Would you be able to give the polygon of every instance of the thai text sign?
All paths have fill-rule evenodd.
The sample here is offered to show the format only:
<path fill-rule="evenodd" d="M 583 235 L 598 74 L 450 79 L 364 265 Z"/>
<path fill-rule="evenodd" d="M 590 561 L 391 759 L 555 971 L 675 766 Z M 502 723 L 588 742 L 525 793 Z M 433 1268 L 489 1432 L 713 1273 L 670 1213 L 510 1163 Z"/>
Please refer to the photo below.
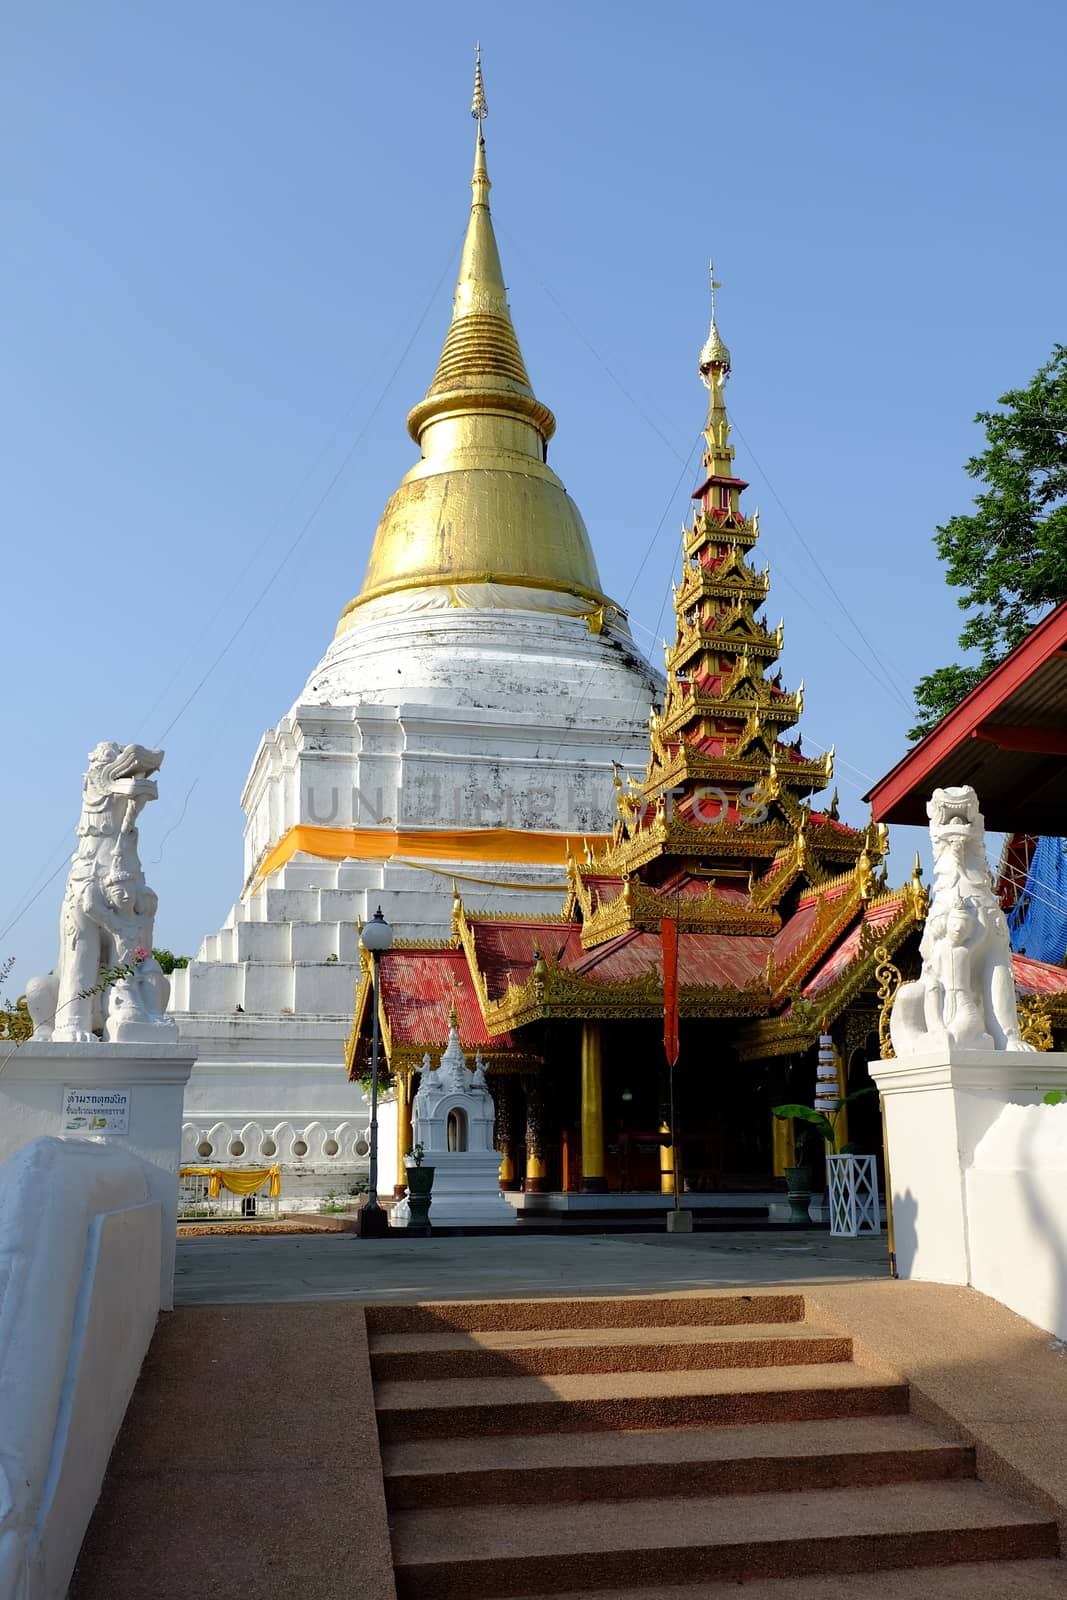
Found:
<path fill-rule="evenodd" d="M 68 1087 L 64 1088 L 63 1111 L 63 1132 L 75 1132 L 128 1134 L 130 1091 L 126 1089 Z"/>

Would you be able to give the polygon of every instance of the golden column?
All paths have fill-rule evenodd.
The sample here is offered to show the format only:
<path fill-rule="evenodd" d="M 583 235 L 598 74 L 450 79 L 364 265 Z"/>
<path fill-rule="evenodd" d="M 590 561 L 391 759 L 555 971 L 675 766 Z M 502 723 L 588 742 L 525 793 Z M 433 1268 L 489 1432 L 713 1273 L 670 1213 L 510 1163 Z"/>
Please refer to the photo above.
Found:
<path fill-rule="evenodd" d="M 412 1109 L 412 1074 L 407 1071 L 398 1071 L 396 1077 L 397 1133 L 397 1181 L 394 1186 L 394 1196 L 401 1199 L 406 1193 L 406 1184 L 402 1181 L 405 1174 L 405 1157 L 413 1146 Z"/>
<path fill-rule="evenodd" d="M 582 1140 L 581 1163 L 581 1191 L 588 1193 L 606 1192 L 603 1113 L 601 1028 L 599 1022 L 586 1020 L 582 1025 L 581 1050 L 581 1132 Z"/>
<path fill-rule="evenodd" d="M 494 1073 L 488 1077 L 488 1084 L 495 1106 L 494 1146 L 500 1155 L 499 1180 L 501 1190 L 514 1191 L 517 1187 L 514 1153 L 514 1110 L 512 1098 L 513 1088 L 511 1078 L 505 1074 Z"/>
<path fill-rule="evenodd" d="M 676 1191 L 676 1156 L 673 1142 L 663 1143 L 664 1140 L 671 1141 L 671 1128 L 670 1123 L 665 1117 L 661 1122 L 659 1130 L 660 1140 L 660 1174 L 661 1194 L 674 1195 Z"/>
<path fill-rule="evenodd" d="M 531 1074 L 522 1078 L 526 1101 L 526 1114 L 525 1135 L 526 1157 L 524 1188 L 525 1193 L 543 1193 L 547 1191 L 547 1162 L 545 1157 L 543 1097 L 539 1077 Z"/>

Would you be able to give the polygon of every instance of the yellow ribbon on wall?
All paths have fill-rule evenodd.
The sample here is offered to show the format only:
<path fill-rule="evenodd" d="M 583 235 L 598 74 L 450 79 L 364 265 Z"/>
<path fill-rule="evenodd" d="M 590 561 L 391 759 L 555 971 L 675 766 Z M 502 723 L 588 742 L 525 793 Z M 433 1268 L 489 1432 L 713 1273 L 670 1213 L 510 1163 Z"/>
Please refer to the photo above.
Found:
<path fill-rule="evenodd" d="M 246 1196 L 255 1192 L 269 1180 L 268 1198 L 275 1199 L 280 1195 L 281 1167 L 276 1165 L 261 1169 L 224 1169 L 213 1166 L 181 1166 L 179 1173 L 180 1177 L 200 1175 L 209 1177 L 208 1199 L 218 1199 L 223 1187 L 237 1195 Z"/>
<path fill-rule="evenodd" d="M 261 862 L 255 874 L 256 885 L 301 852 L 328 860 L 356 859 L 381 860 L 400 855 L 457 862 L 492 861 L 538 865 L 565 865 L 568 852 L 581 858 L 586 844 L 599 845 L 610 840 L 610 835 L 554 833 L 511 829 L 399 830 L 376 828 L 339 828 L 298 825 L 289 829 Z"/>

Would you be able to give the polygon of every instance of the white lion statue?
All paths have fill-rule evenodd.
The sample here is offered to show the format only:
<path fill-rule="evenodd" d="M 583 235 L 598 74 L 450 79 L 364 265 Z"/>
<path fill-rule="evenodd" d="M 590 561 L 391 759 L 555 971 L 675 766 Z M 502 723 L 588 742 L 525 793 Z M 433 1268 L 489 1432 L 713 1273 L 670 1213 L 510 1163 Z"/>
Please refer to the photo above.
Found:
<path fill-rule="evenodd" d="M 891 1039 L 897 1056 L 953 1049 L 1032 1051 L 1020 1035 L 1009 935 L 1005 919 L 995 896 L 985 849 L 984 821 L 973 787 L 952 787 L 935 790 L 927 805 L 934 860 L 933 892 L 920 948 L 923 962 L 920 978 L 899 988 L 890 1018 Z"/>
<path fill-rule="evenodd" d="M 157 798 L 156 775 L 164 754 L 135 744 L 123 746 L 109 742 L 98 745 L 90 754 L 83 785 L 83 805 L 77 831 L 79 841 L 68 876 L 61 913 L 59 958 L 55 972 L 27 984 L 27 1003 L 37 1039 L 86 1043 L 102 1035 L 110 1041 L 170 1042 L 177 1032 L 176 1024 L 164 1015 L 171 985 L 151 952 L 157 897 L 146 884 L 138 853 L 137 819 L 145 804 Z"/>

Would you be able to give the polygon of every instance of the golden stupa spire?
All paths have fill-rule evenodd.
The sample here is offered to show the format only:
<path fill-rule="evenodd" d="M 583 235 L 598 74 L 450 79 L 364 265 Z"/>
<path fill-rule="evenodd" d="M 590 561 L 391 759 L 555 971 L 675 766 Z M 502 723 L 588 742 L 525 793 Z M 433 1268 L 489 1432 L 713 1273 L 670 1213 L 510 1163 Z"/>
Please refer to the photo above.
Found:
<path fill-rule="evenodd" d="M 394 494 L 377 529 L 363 588 L 342 614 L 339 633 L 352 625 L 362 604 L 397 591 L 443 584 L 493 584 L 495 605 L 530 606 L 535 590 L 566 591 L 598 605 L 606 603 L 587 533 L 579 513 L 547 463 L 547 445 L 555 430 L 554 415 L 534 394 L 513 326 L 489 202 L 490 188 L 483 130 L 487 107 L 479 45 L 476 50 L 472 112 L 476 127 L 471 206 L 460 262 L 450 326 L 427 396 L 408 413 L 408 430 L 421 449 L 421 458 Z"/>
<path fill-rule="evenodd" d="M 425 399 L 408 414 L 408 429 L 414 439 L 426 447 L 422 436 L 438 418 L 453 411 L 456 394 L 465 390 L 492 395 L 523 421 L 532 424 L 537 434 L 536 452 L 543 456 L 545 444 L 556 428 L 553 414 L 535 398 L 511 320 L 505 283 L 489 205 L 490 183 L 487 169 L 483 123 L 488 113 L 479 45 L 476 49 L 475 79 L 471 110 L 476 126 L 471 210 L 459 268 L 451 324 L 434 378 Z"/>
<path fill-rule="evenodd" d="M 715 293 L 722 285 L 715 280 L 713 262 L 709 260 L 711 314 L 709 332 L 699 357 L 699 369 L 701 380 L 709 391 L 708 415 L 704 431 L 705 442 L 704 465 L 709 476 L 731 477 L 734 452 L 729 442 L 730 428 L 724 400 L 724 389 L 731 370 L 731 353 L 719 334 L 715 314 Z"/>

